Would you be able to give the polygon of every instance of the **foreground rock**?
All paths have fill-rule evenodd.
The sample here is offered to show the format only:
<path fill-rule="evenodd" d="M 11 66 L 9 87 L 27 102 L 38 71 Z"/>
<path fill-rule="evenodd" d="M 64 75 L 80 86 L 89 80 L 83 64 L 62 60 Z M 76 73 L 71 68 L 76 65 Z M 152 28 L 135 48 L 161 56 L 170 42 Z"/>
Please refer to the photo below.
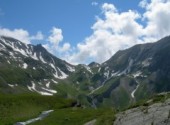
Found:
<path fill-rule="evenodd" d="M 142 106 L 140 107 L 127 110 L 116 115 L 116 119 L 114 123 L 114 125 L 170 125 L 170 99 L 169 99 L 162 103 L 156 103 L 149 106 Z"/>

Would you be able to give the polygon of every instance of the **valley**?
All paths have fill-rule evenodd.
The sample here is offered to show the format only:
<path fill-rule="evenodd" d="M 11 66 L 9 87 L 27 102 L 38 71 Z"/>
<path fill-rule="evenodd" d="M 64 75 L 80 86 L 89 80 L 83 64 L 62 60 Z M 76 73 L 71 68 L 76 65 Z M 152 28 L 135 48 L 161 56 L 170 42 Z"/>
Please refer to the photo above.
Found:
<path fill-rule="evenodd" d="M 74 65 L 67 62 L 56 57 L 49 52 L 40 44 L 36 45 L 26 44 L 16 39 L 5 36 L 0 36 L 0 114 L 0 125 L 12 125 L 18 122 L 23 122 L 39 116 L 43 111 L 54 110 L 45 119 L 29 124 L 32 125 L 43 125 L 41 124 L 58 125 L 82 125 L 92 120 L 97 125 L 111 125 L 116 120 L 116 125 L 120 125 L 116 119 L 117 115 L 127 109 L 134 106 L 151 105 L 146 103 L 149 99 L 165 101 L 169 98 L 169 94 L 165 96 L 159 96 L 159 93 L 168 92 L 170 91 L 170 58 L 170 37 L 168 36 L 154 43 L 140 44 L 127 49 L 119 51 L 108 60 L 101 64 L 93 62 L 88 65 L 82 64 Z M 117 116 L 122 117 L 126 119 L 126 117 L 121 114 Z"/>

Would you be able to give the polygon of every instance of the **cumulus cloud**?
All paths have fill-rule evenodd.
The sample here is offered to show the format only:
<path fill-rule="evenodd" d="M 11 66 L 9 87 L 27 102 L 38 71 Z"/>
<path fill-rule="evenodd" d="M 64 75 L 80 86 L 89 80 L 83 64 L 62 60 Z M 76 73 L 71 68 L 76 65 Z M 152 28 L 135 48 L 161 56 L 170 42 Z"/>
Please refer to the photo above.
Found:
<path fill-rule="evenodd" d="M 105 12 L 114 12 L 115 11 L 116 13 L 117 9 L 116 8 L 113 4 L 105 3 L 102 5 L 102 10 Z"/>
<path fill-rule="evenodd" d="M 63 47 L 61 49 L 62 52 L 65 52 L 69 50 L 71 46 L 69 43 L 64 43 Z"/>
<path fill-rule="evenodd" d="M 144 33 L 146 36 L 145 40 L 150 39 L 156 39 L 156 40 L 166 36 L 169 35 L 170 35 L 170 20 L 169 22 L 170 12 L 169 10 L 170 6 L 170 1 L 168 0 L 152 0 L 151 3 L 146 3 L 144 7 L 146 11 L 143 15 L 143 19 L 147 22 L 147 25 L 144 30 Z"/>
<path fill-rule="evenodd" d="M 32 36 L 29 34 L 29 32 L 23 29 L 16 29 L 12 30 L 5 28 L 0 28 L 0 35 L 2 35 L 12 37 L 17 39 L 27 44 L 31 43 L 31 40 L 42 40 L 43 38 L 43 34 L 41 32 L 37 32 L 37 34 Z"/>
<path fill-rule="evenodd" d="M 148 3 L 147 0 L 142 0 L 139 4 L 140 7 L 145 8 L 146 7 Z"/>
<path fill-rule="evenodd" d="M 54 27 L 53 27 L 51 31 L 51 35 L 48 37 L 48 41 L 49 41 L 53 44 L 54 44 L 58 45 L 60 41 L 61 42 L 63 39 L 62 30 L 58 28 Z"/>
<path fill-rule="evenodd" d="M 48 38 L 47 41 L 48 41 L 47 43 L 43 45 L 48 51 L 58 56 L 66 55 L 68 52 L 69 51 L 70 51 L 71 46 L 68 42 L 62 43 L 63 41 L 62 29 L 54 27 L 53 27 L 50 32 L 51 32 L 51 33 Z M 63 56 L 62 58 L 64 58 Z"/>
<path fill-rule="evenodd" d="M 38 31 L 36 35 L 35 36 L 31 36 L 30 39 L 33 40 L 43 40 L 44 38 L 44 34 L 43 36 L 42 32 Z"/>
<path fill-rule="evenodd" d="M 80 43 L 77 45 L 78 53 L 74 53 L 70 59 L 71 62 L 77 62 L 81 63 L 91 61 L 88 59 L 92 59 L 100 63 L 108 59 L 117 51 L 121 49 L 124 49 L 137 43 L 138 42 L 137 37 L 141 35 L 143 26 L 137 23 L 137 19 L 141 18 L 140 14 L 135 11 L 129 10 L 128 12 L 124 12 L 120 13 L 118 11 L 113 4 L 104 3 L 102 7 L 102 11 L 104 15 L 104 18 L 102 18 L 98 17 L 96 21 L 92 27 L 93 33 L 93 34 L 85 39 L 84 42 Z"/>
<path fill-rule="evenodd" d="M 82 42 L 77 45 L 77 50 L 75 53 L 71 54 L 67 61 L 69 61 L 73 63 L 88 63 L 92 60 L 102 63 L 103 62 L 110 58 L 113 54 L 119 50 L 121 50 L 132 46 L 139 43 L 154 42 L 159 39 L 170 34 L 170 20 L 169 22 L 170 12 L 169 10 L 170 6 L 170 1 L 168 0 L 152 0 L 149 2 L 146 0 L 144 0 L 139 3 L 139 6 L 143 8 L 145 11 L 144 13 L 140 13 L 134 10 L 129 10 L 125 12 L 119 12 L 119 11 L 113 4 L 105 3 L 102 5 L 101 10 L 103 15 L 101 17 L 97 17 L 95 22 L 92 27 L 93 33 L 89 36 Z"/>

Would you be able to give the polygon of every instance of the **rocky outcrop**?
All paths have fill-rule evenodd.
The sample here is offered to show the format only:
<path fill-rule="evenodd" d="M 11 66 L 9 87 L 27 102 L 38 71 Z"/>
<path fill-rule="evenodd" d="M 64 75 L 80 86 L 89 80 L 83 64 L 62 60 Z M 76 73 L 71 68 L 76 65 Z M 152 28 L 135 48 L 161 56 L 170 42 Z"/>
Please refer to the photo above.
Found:
<path fill-rule="evenodd" d="M 127 110 L 123 112 L 119 113 L 116 115 L 116 119 L 114 123 L 114 125 L 170 125 L 170 99 L 169 99 L 164 102 L 161 102 L 153 104 L 149 106 L 142 106 L 135 108 Z"/>

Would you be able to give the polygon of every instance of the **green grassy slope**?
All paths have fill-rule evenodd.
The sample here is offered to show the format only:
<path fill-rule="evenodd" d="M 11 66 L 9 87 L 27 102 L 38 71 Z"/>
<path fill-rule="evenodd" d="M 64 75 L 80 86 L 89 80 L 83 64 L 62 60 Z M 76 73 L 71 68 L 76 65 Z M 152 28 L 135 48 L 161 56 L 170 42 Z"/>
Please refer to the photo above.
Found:
<path fill-rule="evenodd" d="M 50 110 L 52 109 L 55 111 L 48 115 L 49 116 L 42 120 L 31 124 L 34 125 L 45 125 L 43 124 L 50 125 L 81 125 L 91 120 L 96 119 L 97 119 L 97 125 L 101 125 L 101 123 L 108 123 L 105 125 L 111 125 L 113 120 L 114 120 L 114 110 L 110 109 L 96 109 L 98 110 L 91 108 L 73 107 L 76 103 L 76 101 L 68 99 L 64 99 L 56 96 L 41 96 L 36 94 L 8 95 L 2 95 L 1 93 L 0 98 L 0 125 L 13 125 L 14 123 L 28 120 L 32 118 L 36 118 L 42 111 Z"/>
<path fill-rule="evenodd" d="M 54 97 L 36 95 L 32 94 L 31 95 L 27 94 L 28 95 L 0 95 L 0 125 L 12 125 L 17 122 L 27 120 L 31 118 L 37 117 L 40 113 L 41 112 L 45 110 L 54 109 L 70 106 L 73 101 L 71 100 L 66 100 L 58 97 L 52 96 Z"/>

